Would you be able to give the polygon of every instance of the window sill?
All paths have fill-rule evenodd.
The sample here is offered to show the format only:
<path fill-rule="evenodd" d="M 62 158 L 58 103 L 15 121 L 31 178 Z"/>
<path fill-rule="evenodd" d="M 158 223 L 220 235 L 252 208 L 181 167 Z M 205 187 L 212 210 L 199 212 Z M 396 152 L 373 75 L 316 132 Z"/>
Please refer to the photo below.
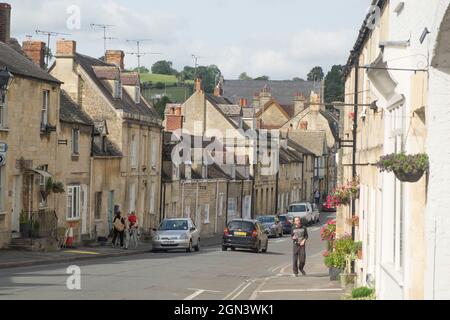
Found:
<path fill-rule="evenodd" d="M 7 133 L 11 130 L 9 128 L 5 127 L 0 127 L 0 132 L 4 132 Z"/>
<path fill-rule="evenodd" d="M 75 154 L 75 153 L 71 155 L 72 162 L 73 161 L 78 161 L 80 157 L 80 155 L 79 154 Z"/>
<path fill-rule="evenodd" d="M 75 218 L 66 218 L 66 222 L 78 222 L 82 219 L 79 217 Z"/>
<path fill-rule="evenodd" d="M 0 216 L 5 216 L 9 213 L 6 212 L 0 212 Z"/>

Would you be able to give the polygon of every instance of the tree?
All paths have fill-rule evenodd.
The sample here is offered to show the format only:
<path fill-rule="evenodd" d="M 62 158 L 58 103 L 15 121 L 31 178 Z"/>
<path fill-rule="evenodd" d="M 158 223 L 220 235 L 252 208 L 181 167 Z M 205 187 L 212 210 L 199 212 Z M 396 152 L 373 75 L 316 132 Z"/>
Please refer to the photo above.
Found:
<path fill-rule="evenodd" d="M 150 70 L 147 68 L 143 66 L 139 67 L 141 68 L 135 68 L 134 67 L 133 72 L 144 73 L 150 73 Z"/>
<path fill-rule="evenodd" d="M 192 67 L 186 66 L 183 71 L 179 75 L 179 80 L 182 81 L 191 80 L 195 80 L 196 77 L 202 79 L 203 90 L 208 93 L 213 93 L 216 85 L 217 78 L 222 74 L 219 68 L 213 64 L 209 66 L 200 66 L 196 69 Z"/>
<path fill-rule="evenodd" d="M 239 76 L 239 80 L 251 80 L 253 79 L 249 76 L 248 76 L 246 72 L 244 72 Z"/>
<path fill-rule="evenodd" d="M 172 68 L 173 64 L 171 61 L 168 61 L 162 60 L 157 62 L 152 66 L 151 70 L 153 74 L 176 75 L 178 72 L 174 69 Z"/>
<path fill-rule="evenodd" d="M 327 75 L 325 79 L 325 102 L 329 103 L 337 101 L 344 101 L 345 84 L 343 78 L 343 70 L 344 66 L 340 65 L 334 65 Z"/>
<path fill-rule="evenodd" d="M 270 80 L 270 77 L 265 75 L 264 76 L 260 76 L 260 77 L 253 79 L 256 80 L 266 80 L 266 81 Z"/>
<path fill-rule="evenodd" d="M 307 76 L 307 80 L 310 81 L 321 81 L 323 80 L 325 75 L 323 70 L 322 67 L 318 66 L 317 66 L 313 68 Z"/>
<path fill-rule="evenodd" d="M 157 111 L 162 118 L 164 118 L 165 111 L 166 105 L 172 103 L 172 102 L 169 97 L 165 96 L 164 96 L 160 99 L 156 99 L 158 100 L 154 101 L 154 106 Z"/>

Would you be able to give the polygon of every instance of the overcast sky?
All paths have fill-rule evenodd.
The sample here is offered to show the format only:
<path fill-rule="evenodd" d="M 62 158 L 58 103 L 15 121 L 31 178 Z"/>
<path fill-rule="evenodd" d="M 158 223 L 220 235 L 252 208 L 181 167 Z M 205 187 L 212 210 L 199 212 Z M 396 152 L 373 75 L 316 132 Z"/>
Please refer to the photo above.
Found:
<path fill-rule="evenodd" d="M 108 37 L 119 38 L 108 42 L 108 49 L 121 49 L 127 52 L 135 51 L 135 46 L 126 39 L 153 39 L 143 44 L 143 51 L 163 54 L 149 55 L 142 59 L 142 64 L 149 67 L 157 60 L 171 60 L 177 70 L 193 64 L 192 54 L 199 56 L 199 65 L 217 64 L 227 79 L 235 79 L 244 71 L 253 77 L 267 75 L 274 79 L 291 79 L 296 76 L 305 78 L 309 70 L 316 65 L 321 65 L 326 71 L 334 64 L 344 64 L 370 4 L 370 0 L 221 0 L 106 0 L 102 1 L 88 0 L 8 0 L 12 7 L 12 35 L 22 41 L 26 35 L 46 41 L 46 37 L 34 34 L 36 29 L 70 33 L 66 38 L 76 40 L 79 53 L 99 57 L 103 55 L 102 29 L 92 29 L 90 23 L 115 25 L 109 31 Z M 68 8 L 74 5 L 80 9 L 81 29 L 71 30 L 67 28 Z M 137 58 L 128 55 L 125 62 L 128 69 L 137 66 Z"/>

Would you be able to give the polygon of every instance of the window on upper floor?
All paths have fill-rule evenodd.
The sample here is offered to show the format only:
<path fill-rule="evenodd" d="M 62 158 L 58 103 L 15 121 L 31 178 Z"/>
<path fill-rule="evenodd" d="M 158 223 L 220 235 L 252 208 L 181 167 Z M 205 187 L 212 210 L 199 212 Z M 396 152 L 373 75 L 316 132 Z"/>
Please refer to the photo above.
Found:
<path fill-rule="evenodd" d="M 50 91 L 48 90 L 44 90 L 43 93 L 42 107 L 41 114 L 41 130 L 45 130 L 48 124 L 49 116 L 49 109 L 50 95 Z"/>
<path fill-rule="evenodd" d="M 80 135 L 79 129 L 73 129 L 72 132 L 72 152 L 74 155 L 78 155 L 79 153 L 79 133 Z"/>
<path fill-rule="evenodd" d="M 136 103 L 140 103 L 141 99 L 141 90 L 140 86 L 136 86 L 135 93 L 135 101 Z"/>
<path fill-rule="evenodd" d="M 0 92 L 0 128 L 6 128 L 7 126 L 7 95 L 6 91 L 4 92 Z"/>
<path fill-rule="evenodd" d="M 122 99 L 122 84 L 120 80 L 115 80 L 114 87 L 114 98 L 117 99 Z"/>
<path fill-rule="evenodd" d="M 137 163 L 138 159 L 137 154 L 137 139 L 135 135 L 132 135 L 131 142 L 131 148 L 130 152 L 131 162 L 131 167 L 133 168 L 137 168 Z"/>

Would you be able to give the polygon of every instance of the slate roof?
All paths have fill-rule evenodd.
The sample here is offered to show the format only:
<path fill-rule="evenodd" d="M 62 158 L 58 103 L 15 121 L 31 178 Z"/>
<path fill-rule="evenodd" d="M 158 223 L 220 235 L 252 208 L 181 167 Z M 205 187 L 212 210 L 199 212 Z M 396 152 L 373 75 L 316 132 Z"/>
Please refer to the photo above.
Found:
<path fill-rule="evenodd" d="M 315 156 L 319 157 L 323 156 L 325 152 L 326 134 L 324 131 L 290 131 L 287 137 L 302 147 L 306 149 L 311 151 Z"/>
<path fill-rule="evenodd" d="M 319 92 L 320 94 L 322 86 L 320 82 L 300 81 L 277 81 L 255 80 L 224 80 L 224 95 L 235 104 L 239 104 L 240 99 L 247 99 L 251 103 L 255 94 L 256 93 L 260 93 L 262 89 L 266 86 L 270 87 L 272 96 L 280 105 L 293 105 L 294 98 L 297 93 L 302 93 L 306 98 L 310 97 L 311 91 Z"/>
<path fill-rule="evenodd" d="M 67 94 L 65 91 L 61 90 L 60 99 L 60 121 L 68 123 L 76 124 L 80 124 L 88 126 L 94 126 L 94 122 Z"/>
<path fill-rule="evenodd" d="M 61 84 L 61 81 L 52 76 L 43 69 L 38 66 L 28 58 L 21 54 L 10 46 L 0 41 L 0 68 L 7 67 L 10 72 L 14 75 L 16 75 L 34 79 L 58 84 Z"/>
<path fill-rule="evenodd" d="M 113 66 L 102 61 L 88 56 L 83 55 L 76 53 L 76 62 L 82 67 L 108 99 L 111 104 L 117 109 L 121 109 L 127 113 L 151 117 L 160 120 L 160 116 L 153 107 L 148 105 L 141 99 L 141 103 L 136 103 L 128 94 L 125 89 L 123 90 L 122 99 L 115 99 L 113 96 L 113 88 L 104 80 L 98 77 L 95 70 L 101 69 L 100 67 L 113 67 Z"/>

